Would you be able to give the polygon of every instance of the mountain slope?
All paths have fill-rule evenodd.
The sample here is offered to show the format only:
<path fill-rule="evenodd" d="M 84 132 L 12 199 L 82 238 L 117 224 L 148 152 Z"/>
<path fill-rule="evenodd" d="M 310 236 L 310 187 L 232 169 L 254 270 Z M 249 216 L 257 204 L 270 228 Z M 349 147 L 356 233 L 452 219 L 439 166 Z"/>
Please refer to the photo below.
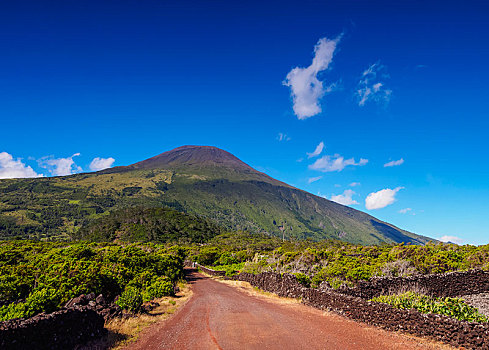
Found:
<path fill-rule="evenodd" d="M 385 242 L 408 242 L 421 245 L 430 239 L 400 229 L 364 213 L 292 187 L 252 168 L 228 152 L 210 146 L 184 146 L 129 166 L 117 167 L 96 173 L 74 175 L 65 177 L 0 181 L 0 237 L 10 237 L 14 235 L 27 235 L 69 237 L 95 219 L 101 220 L 109 212 L 130 207 L 170 207 L 179 211 L 207 218 L 225 229 L 266 233 L 286 238 L 297 239 L 309 238 L 315 240 L 334 238 L 360 244 L 375 244 Z"/>

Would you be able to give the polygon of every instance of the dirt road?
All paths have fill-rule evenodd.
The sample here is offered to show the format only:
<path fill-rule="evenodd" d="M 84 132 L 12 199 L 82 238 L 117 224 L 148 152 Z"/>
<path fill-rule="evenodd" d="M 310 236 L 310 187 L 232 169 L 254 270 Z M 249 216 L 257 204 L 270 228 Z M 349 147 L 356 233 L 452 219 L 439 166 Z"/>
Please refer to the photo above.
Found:
<path fill-rule="evenodd" d="M 127 348 L 132 350 L 153 349 L 307 349 L 360 349 L 364 350 L 397 349 L 438 349 L 440 345 L 425 342 L 418 339 L 366 326 L 333 314 L 323 312 L 300 304 L 277 302 L 270 298 L 253 296 L 236 288 L 219 282 L 195 272 L 190 272 L 189 277 L 193 292 L 193 298 L 170 319 L 160 324 L 156 324 L 142 332 L 137 342 L 132 344 Z"/>

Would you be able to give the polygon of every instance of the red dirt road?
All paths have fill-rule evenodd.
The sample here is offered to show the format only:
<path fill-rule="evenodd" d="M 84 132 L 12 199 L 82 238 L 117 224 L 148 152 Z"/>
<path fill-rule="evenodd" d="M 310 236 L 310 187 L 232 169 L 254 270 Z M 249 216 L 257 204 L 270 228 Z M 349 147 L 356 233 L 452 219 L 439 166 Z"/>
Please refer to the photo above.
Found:
<path fill-rule="evenodd" d="M 360 349 L 364 350 L 397 349 L 438 349 L 438 345 L 410 337 L 366 326 L 333 314 L 327 313 L 299 304 L 278 302 L 264 297 L 253 296 L 236 288 L 219 282 L 192 271 L 188 276 L 192 286 L 193 296 L 174 316 L 166 321 L 152 326 L 142 332 L 138 340 L 127 348 L 131 350 L 154 349 L 315 349 Z"/>

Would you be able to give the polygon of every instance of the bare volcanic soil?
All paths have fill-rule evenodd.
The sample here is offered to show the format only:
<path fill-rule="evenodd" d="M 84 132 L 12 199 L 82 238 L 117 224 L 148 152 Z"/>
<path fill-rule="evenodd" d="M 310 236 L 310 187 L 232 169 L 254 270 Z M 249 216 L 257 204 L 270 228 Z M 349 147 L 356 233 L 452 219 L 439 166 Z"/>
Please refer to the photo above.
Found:
<path fill-rule="evenodd" d="M 252 296 L 238 289 L 216 281 L 191 270 L 188 275 L 193 291 L 193 297 L 174 317 L 162 323 L 156 324 L 142 332 L 137 342 L 129 345 L 128 349 L 278 349 L 366 349 L 428 349 L 442 348 L 446 346 L 370 327 L 346 319 L 340 316 L 327 313 L 299 304 L 277 302 L 263 297 Z"/>

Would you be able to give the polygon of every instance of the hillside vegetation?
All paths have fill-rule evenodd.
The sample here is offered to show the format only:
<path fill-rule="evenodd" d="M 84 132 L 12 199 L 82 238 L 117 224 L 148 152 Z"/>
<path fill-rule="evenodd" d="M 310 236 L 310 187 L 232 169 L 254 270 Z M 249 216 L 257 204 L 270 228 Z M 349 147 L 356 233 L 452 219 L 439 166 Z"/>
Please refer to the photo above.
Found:
<path fill-rule="evenodd" d="M 129 242 L 155 242 L 159 243 L 172 242 L 189 243 L 193 242 L 198 243 L 202 243 L 221 233 L 222 229 L 208 220 L 191 215 L 182 213 L 168 208 L 139 208 L 135 207 L 111 212 L 110 214 L 94 220 L 73 234 L 74 238 L 79 240 L 102 241 L 108 242 L 118 240 Z"/>

